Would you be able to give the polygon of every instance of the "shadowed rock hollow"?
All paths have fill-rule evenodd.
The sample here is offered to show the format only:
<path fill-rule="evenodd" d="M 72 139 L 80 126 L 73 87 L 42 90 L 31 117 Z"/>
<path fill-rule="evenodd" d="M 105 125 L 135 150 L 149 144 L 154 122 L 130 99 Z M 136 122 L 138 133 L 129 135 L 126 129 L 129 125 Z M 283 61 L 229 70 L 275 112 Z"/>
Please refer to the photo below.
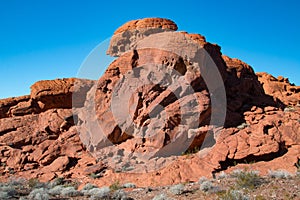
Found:
<path fill-rule="evenodd" d="M 149 18 L 128 22 L 116 30 L 113 36 L 107 53 L 117 58 L 107 67 L 102 77 L 97 81 L 74 79 L 61 79 L 50 81 L 40 81 L 31 86 L 31 95 L 0 100 L 0 155 L 2 179 L 6 179 L 12 175 L 39 179 L 46 181 L 62 176 L 86 182 L 94 182 L 99 185 L 108 185 L 117 180 L 124 182 L 133 182 L 141 186 L 162 185 L 188 181 L 196 181 L 201 176 L 209 176 L 213 173 L 248 166 L 244 163 L 256 162 L 250 166 L 264 173 L 269 169 L 284 169 L 294 173 L 300 153 L 299 94 L 300 87 L 291 85 L 287 79 L 282 77 L 275 78 L 265 73 L 255 73 L 251 66 L 237 59 L 232 59 L 222 54 L 220 46 L 207 42 L 204 36 L 185 32 L 177 32 L 177 25 L 170 20 L 157 18 Z M 89 175 L 93 173 L 99 175 L 99 179 L 91 179 Z M 198 152 L 187 157 L 181 154 L 194 152 Z"/>

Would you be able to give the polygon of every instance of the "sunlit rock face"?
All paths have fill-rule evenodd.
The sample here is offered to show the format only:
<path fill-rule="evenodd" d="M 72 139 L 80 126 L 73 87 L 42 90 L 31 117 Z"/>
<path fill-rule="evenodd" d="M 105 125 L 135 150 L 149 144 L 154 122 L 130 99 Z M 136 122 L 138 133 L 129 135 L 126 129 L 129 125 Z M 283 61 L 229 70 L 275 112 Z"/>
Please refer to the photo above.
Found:
<path fill-rule="evenodd" d="M 203 35 L 177 31 L 177 26 L 173 21 L 159 18 L 148 18 L 128 22 L 116 30 L 111 39 L 109 48 L 106 53 L 117 58 L 107 68 L 104 74 L 96 81 L 77 79 L 76 78 L 39 81 L 32 86 L 30 95 L 0 100 L 0 164 L 1 179 L 8 179 L 11 175 L 48 181 L 60 177 L 79 179 L 83 182 L 93 182 L 99 185 L 110 185 L 112 181 L 133 182 L 139 186 L 164 185 L 197 180 L 202 176 L 210 176 L 221 171 L 232 170 L 241 166 L 245 169 L 251 162 L 251 169 L 257 169 L 264 175 L 268 170 L 284 169 L 290 172 L 296 172 L 296 163 L 300 154 L 299 127 L 299 87 L 289 83 L 288 79 L 281 77 L 276 78 L 265 73 L 255 73 L 251 66 L 238 59 L 233 59 L 223 55 L 218 45 L 207 42 Z M 95 180 L 90 178 L 90 174 L 97 174 L 100 178 Z"/>

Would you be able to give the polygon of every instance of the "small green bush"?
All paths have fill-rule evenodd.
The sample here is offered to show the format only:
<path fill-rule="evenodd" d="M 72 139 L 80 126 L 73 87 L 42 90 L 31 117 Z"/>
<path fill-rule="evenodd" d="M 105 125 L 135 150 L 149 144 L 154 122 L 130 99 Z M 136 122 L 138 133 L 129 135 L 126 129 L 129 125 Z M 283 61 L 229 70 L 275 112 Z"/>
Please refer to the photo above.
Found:
<path fill-rule="evenodd" d="M 41 185 L 40 181 L 36 178 L 32 178 L 28 180 L 28 186 L 31 188 L 39 188 Z"/>
<path fill-rule="evenodd" d="M 115 191 L 121 189 L 122 187 L 119 182 L 120 181 L 117 181 L 115 182 L 111 185 L 109 187 L 110 190 Z"/>
<path fill-rule="evenodd" d="M 243 188 L 253 189 L 262 184 L 262 178 L 259 176 L 257 171 L 241 171 L 240 173 L 236 174 L 236 179 L 237 177 L 236 183 L 238 187 Z"/>

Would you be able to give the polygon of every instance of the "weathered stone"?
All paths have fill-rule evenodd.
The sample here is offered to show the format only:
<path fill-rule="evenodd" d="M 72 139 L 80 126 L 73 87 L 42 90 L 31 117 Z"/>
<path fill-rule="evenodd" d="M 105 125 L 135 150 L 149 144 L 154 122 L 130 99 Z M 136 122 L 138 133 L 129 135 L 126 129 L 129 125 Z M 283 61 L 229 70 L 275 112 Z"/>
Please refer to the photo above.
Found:
<path fill-rule="evenodd" d="M 283 77 L 276 78 L 265 73 L 255 74 L 251 66 L 239 60 L 222 55 L 219 46 L 207 42 L 204 36 L 182 32 L 175 32 L 177 28 L 176 24 L 169 20 L 155 18 L 129 22 L 117 30 L 111 41 L 111 45 L 108 51 L 112 55 L 119 56 L 108 68 L 96 85 L 95 81 L 72 79 L 62 79 L 38 82 L 33 85 L 30 96 L 0 100 L 0 164 L 1 181 L 8 180 L 12 175 L 28 178 L 38 178 L 43 181 L 50 181 L 57 177 L 80 179 L 81 183 L 92 182 L 100 186 L 109 185 L 114 181 L 133 182 L 138 186 L 165 185 L 188 181 L 197 181 L 200 176 L 212 176 L 216 172 L 248 167 L 259 170 L 264 175 L 270 170 L 282 169 L 295 173 L 300 154 L 299 87 L 289 83 L 288 79 Z M 216 77 L 211 69 L 212 63 L 217 69 L 226 93 L 225 100 L 212 107 L 213 98 L 220 99 L 220 84 L 212 88 L 205 77 L 215 82 Z M 223 126 L 210 123 L 213 113 L 220 113 L 224 107 L 228 110 Z M 99 179 L 93 179 L 89 176 L 94 173 L 103 176 Z M 171 90 L 167 86 L 184 81 L 188 84 L 174 85 Z M 203 66 L 196 66 L 199 58 Z"/>

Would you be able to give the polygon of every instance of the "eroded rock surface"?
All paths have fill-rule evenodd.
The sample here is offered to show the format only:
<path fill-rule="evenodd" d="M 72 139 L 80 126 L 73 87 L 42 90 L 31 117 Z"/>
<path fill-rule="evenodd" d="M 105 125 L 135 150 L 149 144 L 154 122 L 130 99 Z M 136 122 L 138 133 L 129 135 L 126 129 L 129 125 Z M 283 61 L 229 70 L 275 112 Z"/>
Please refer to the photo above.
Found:
<path fill-rule="evenodd" d="M 300 86 L 294 86 L 296 85 L 290 83 L 288 79 L 281 76 L 280 76 L 276 78 L 269 74 L 263 72 L 261 73 L 257 73 L 258 78 L 261 83 L 263 87 L 265 92 L 273 97 L 275 100 L 280 101 L 286 105 L 296 105 L 300 103 Z"/>
<path fill-rule="evenodd" d="M 28 178 L 38 178 L 43 181 L 53 180 L 57 177 L 64 177 L 78 180 L 82 183 L 91 182 L 100 185 L 110 185 L 115 181 L 132 182 L 139 186 L 162 185 L 198 180 L 202 176 L 208 176 L 225 170 L 230 171 L 239 167 L 250 167 L 266 174 L 268 170 L 284 169 L 293 173 L 297 170 L 295 163 L 299 161 L 300 149 L 300 127 L 299 86 L 292 85 L 286 78 L 280 77 L 276 78 L 265 73 L 255 73 L 249 65 L 237 59 L 233 59 L 223 55 L 218 45 L 207 42 L 203 35 L 177 32 L 177 25 L 169 20 L 157 18 L 130 21 L 119 28 L 112 37 L 108 54 L 119 57 L 110 64 L 101 78 L 97 81 L 74 79 L 61 79 L 50 81 L 40 81 L 31 86 L 31 95 L 0 100 L 0 164 L 1 179 L 5 180 L 13 175 Z M 94 180 L 90 175 L 98 177 Z M 218 71 L 216 75 L 214 69 Z"/>

